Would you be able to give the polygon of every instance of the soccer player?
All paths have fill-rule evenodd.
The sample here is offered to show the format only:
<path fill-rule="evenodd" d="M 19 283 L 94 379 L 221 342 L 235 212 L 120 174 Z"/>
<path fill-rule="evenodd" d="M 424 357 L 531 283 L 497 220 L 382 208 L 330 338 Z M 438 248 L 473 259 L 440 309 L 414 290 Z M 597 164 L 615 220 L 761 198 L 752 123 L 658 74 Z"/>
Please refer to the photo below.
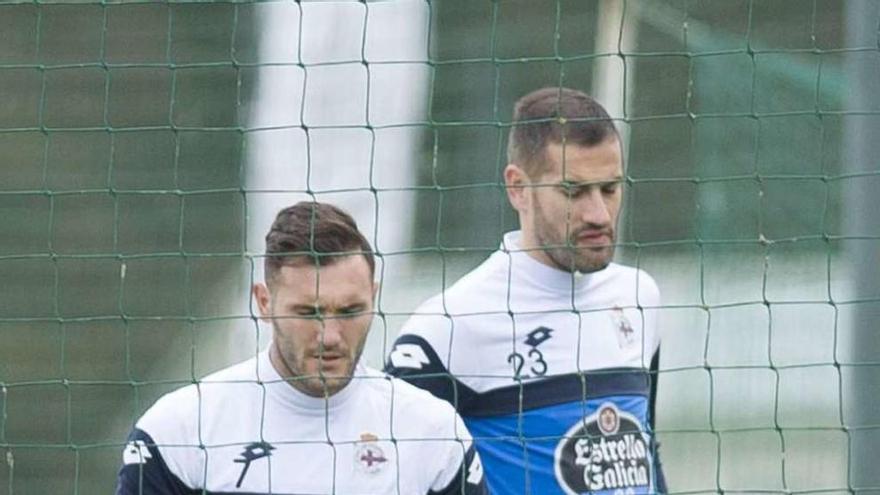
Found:
<path fill-rule="evenodd" d="M 612 262 L 624 177 L 620 136 L 607 112 L 587 94 L 566 88 L 543 88 L 518 100 L 508 142 L 508 164 L 503 172 L 508 198 L 518 215 L 521 230 L 505 234 L 498 251 L 442 293 L 422 304 L 404 325 L 387 360 L 386 370 L 453 403 L 473 435 L 483 462 L 490 494 L 639 494 L 666 491 L 652 435 L 654 395 L 659 341 L 655 320 L 659 299 L 658 287 L 647 273 Z"/>
<path fill-rule="evenodd" d="M 350 215 L 329 204 L 303 202 L 280 211 L 266 238 L 265 284 L 254 284 L 252 292 L 263 320 L 273 325 L 271 346 L 254 358 L 218 372 L 160 398 L 138 421 L 124 450 L 116 494 L 122 495 L 247 493 L 252 494 L 485 494 L 483 473 L 469 433 L 451 405 L 422 390 L 359 364 L 371 320 L 377 286 L 374 282 L 374 254 Z"/>

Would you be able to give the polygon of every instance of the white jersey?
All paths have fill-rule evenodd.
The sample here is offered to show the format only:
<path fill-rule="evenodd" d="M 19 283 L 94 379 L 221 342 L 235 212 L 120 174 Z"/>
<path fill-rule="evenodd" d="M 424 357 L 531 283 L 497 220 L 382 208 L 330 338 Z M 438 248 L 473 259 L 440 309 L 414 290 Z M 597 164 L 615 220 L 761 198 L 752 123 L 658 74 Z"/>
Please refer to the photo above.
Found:
<path fill-rule="evenodd" d="M 448 404 L 404 382 L 359 365 L 355 377 L 343 390 L 325 400 L 300 393 L 278 375 L 265 350 L 257 357 L 211 375 L 200 381 L 163 396 L 139 419 L 124 451 L 117 494 L 216 494 L 223 493 L 276 494 L 483 494 L 485 489 L 479 459 L 473 452 L 471 437 L 456 411 Z"/>
<path fill-rule="evenodd" d="M 659 345 L 655 313 L 660 304 L 658 286 L 646 272 L 614 263 L 601 270 L 590 274 L 568 273 L 543 264 L 519 248 L 520 232 L 507 233 L 501 248 L 479 266 L 440 294 L 422 304 L 404 326 L 389 357 L 387 370 L 453 403 L 476 438 L 491 493 L 566 493 L 603 492 L 648 493 L 665 490 L 650 431 L 654 390 L 651 374 Z M 626 455 L 609 454 L 609 445 Z"/>

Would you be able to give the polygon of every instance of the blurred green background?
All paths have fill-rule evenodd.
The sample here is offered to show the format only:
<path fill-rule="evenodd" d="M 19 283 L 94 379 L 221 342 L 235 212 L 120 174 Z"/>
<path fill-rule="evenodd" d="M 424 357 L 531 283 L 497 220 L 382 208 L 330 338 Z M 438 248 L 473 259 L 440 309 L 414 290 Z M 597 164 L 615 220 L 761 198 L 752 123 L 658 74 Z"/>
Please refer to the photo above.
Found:
<path fill-rule="evenodd" d="M 600 63 L 610 63 L 625 74 L 621 126 L 627 136 L 627 202 L 622 223 L 621 260 L 652 272 L 664 291 L 665 342 L 659 421 L 670 488 L 676 492 L 849 490 L 858 485 L 849 473 L 854 435 L 847 374 L 857 336 L 848 330 L 862 306 L 877 307 L 876 293 L 860 293 L 846 245 L 861 242 L 878 253 L 878 232 L 855 232 L 849 220 L 878 204 L 848 204 L 847 193 L 855 181 L 878 183 L 878 162 L 848 161 L 847 134 L 856 126 L 877 138 L 879 99 L 849 99 L 853 63 L 880 77 L 877 33 L 860 40 L 848 35 L 844 3 L 824 0 L 711 1 L 441 0 L 423 3 L 430 14 L 430 87 L 414 167 L 416 207 L 399 221 L 409 224 L 410 269 L 384 279 L 385 315 L 374 328 L 368 360 L 377 365 L 405 316 L 417 303 L 479 262 L 516 223 L 499 181 L 513 101 L 529 90 L 558 83 L 594 93 Z M 177 3 L 72 1 L 53 3 L 0 3 L 0 260 L 0 420 L 0 493 L 110 493 L 125 437 L 136 418 L 161 394 L 253 353 L 259 344 L 247 303 L 253 260 L 249 252 L 248 121 L 259 77 L 261 18 L 274 2 Z M 628 44 L 622 54 L 597 46 L 603 16 L 612 9 L 624 16 L 610 31 Z M 877 24 L 878 6 L 867 2 L 863 15 Z M 368 14 L 370 3 L 346 2 Z"/>

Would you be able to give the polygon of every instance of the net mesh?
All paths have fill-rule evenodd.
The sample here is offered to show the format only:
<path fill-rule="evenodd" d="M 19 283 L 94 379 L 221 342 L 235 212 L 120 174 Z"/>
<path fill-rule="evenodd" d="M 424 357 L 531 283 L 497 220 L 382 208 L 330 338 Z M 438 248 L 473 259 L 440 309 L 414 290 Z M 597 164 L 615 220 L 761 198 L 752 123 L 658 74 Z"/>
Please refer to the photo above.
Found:
<path fill-rule="evenodd" d="M 378 366 L 402 324 L 420 301 L 448 286 L 497 247 L 502 233 L 517 226 L 500 181 L 513 101 L 536 87 L 561 84 L 596 94 L 612 111 L 627 140 L 626 202 L 619 259 L 652 274 L 662 289 L 663 354 L 657 427 L 671 492 L 867 492 L 880 490 L 880 479 L 862 464 L 880 436 L 875 404 L 880 344 L 870 330 L 880 304 L 880 230 L 872 213 L 880 183 L 876 149 L 880 104 L 875 96 L 880 73 L 880 12 L 874 2 L 634 1 L 250 2 L 38 1 L 0 3 L 0 160 L 5 164 L 0 191 L 0 292 L 0 448 L 6 455 L 0 485 L 6 493 L 99 493 L 111 491 L 125 436 L 135 419 L 160 395 L 253 353 L 261 345 L 245 295 L 259 265 L 266 219 L 280 205 L 308 196 L 352 208 L 382 256 L 383 288 L 366 358 Z M 402 43 L 387 33 L 402 20 L 417 26 Z M 265 28 L 274 15 L 293 22 L 277 32 Z M 340 29 L 331 37 L 327 25 L 334 15 Z"/>

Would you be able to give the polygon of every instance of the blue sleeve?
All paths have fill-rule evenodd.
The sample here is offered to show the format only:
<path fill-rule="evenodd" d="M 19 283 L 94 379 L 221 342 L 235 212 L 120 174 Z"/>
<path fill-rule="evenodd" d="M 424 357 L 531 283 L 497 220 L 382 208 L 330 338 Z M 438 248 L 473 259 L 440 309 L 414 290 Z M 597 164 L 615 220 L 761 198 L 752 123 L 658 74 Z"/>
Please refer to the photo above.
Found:
<path fill-rule="evenodd" d="M 139 429 L 134 429 L 130 435 L 123 452 L 123 464 L 119 471 L 116 491 L 116 495 L 188 495 L 201 494 L 202 490 L 193 489 L 187 486 L 175 475 L 170 471 L 154 441 L 147 433 Z"/>

